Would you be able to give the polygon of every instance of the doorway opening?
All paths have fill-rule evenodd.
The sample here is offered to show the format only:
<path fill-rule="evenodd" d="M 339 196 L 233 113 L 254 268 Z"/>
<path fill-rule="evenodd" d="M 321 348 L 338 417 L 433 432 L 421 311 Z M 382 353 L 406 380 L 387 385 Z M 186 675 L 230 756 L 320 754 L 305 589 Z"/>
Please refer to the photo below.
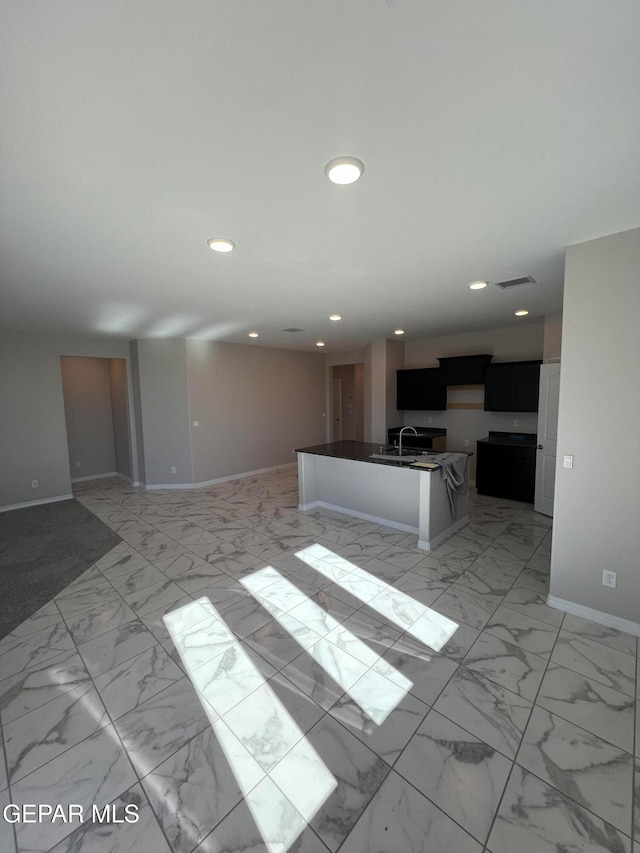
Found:
<path fill-rule="evenodd" d="M 127 388 L 126 360 L 122 358 L 102 358 L 61 356 L 62 382 L 71 482 L 120 475 L 128 479 L 132 478 L 131 449 Z"/>
<path fill-rule="evenodd" d="M 364 441 L 364 363 L 355 364 L 339 365 L 331 367 L 330 422 L 331 426 L 330 435 L 330 441 L 353 440 Z"/>

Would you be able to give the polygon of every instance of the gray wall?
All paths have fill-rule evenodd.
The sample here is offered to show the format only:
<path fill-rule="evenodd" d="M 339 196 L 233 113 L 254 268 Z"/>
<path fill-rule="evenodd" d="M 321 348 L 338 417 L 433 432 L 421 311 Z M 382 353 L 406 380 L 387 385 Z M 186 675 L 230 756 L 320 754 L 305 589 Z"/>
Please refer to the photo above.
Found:
<path fill-rule="evenodd" d="M 115 460 L 115 471 L 127 477 L 131 477 L 131 456 L 127 386 L 126 361 L 122 359 L 109 359 L 109 374 Z"/>
<path fill-rule="evenodd" d="M 566 258 L 559 415 L 554 527 L 551 569 L 551 595 L 634 622 L 640 623 L 640 526 L 638 522 L 638 474 L 640 470 L 640 446 L 631 428 L 640 421 L 640 335 L 638 328 L 640 309 L 640 228 L 568 247 Z M 618 588 L 613 590 L 602 587 L 602 569 L 617 571 Z M 574 469 L 562 468 L 562 456 L 574 455 Z"/>
<path fill-rule="evenodd" d="M 137 367 L 136 378 L 140 403 L 140 417 L 143 440 L 145 479 L 146 485 L 179 484 L 188 484 L 193 482 L 189 420 L 189 404 L 187 382 L 187 343 L 185 339 L 155 339 L 137 341 Z M 176 473 L 171 473 L 171 467 L 176 467 Z"/>
<path fill-rule="evenodd" d="M 115 339 L 85 339 L 27 335 L 3 331 L 0 336 L 0 445 L 3 449 L 0 459 L 0 507 L 59 497 L 71 492 L 60 360 L 61 356 L 82 356 L 112 358 L 128 358 L 128 342 Z M 36 478 L 40 487 L 32 490 L 30 482 Z"/>
<path fill-rule="evenodd" d="M 325 434 L 325 361 L 320 354 L 188 339 L 187 343 L 190 421 L 199 421 L 199 427 L 190 426 L 195 483 L 297 461 L 291 449 L 325 442 Z"/>
<path fill-rule="evenodd" d="M 135 451 L 137 459 L 137 478 L 135 482 L 143 484 L 146 482 L 146 476 L 142 416 L 138 340 L 129 341 L 129 349 L 131 380 L 129 399 L 131 403 L 130 410 L 131 415 L 130 420 L 134 425 L 135 443 Z"/>
<path fill-rule="evenodd" d="M 71 479 L 113 473 L 116 469 L 109 363 L 109 359 L 62 356 L 61 366 L 66 426 Z"/>

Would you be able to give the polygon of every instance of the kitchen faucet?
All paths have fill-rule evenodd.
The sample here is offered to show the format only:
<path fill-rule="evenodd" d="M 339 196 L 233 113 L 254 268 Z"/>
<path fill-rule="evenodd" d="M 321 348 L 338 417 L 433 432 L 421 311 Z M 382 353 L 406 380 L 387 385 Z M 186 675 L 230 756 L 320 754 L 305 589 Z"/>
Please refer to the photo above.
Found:
<path fill-rule="evenodd" d="M 402 454 L 402 436 L 405 430 L 412 430 L 414 435 L 417 436 L 418 434 L 416 428 L 412 426 L 405 426 L 400 430 L 399 435 L 399 442 L 398 455 L 401 456 Z"/>

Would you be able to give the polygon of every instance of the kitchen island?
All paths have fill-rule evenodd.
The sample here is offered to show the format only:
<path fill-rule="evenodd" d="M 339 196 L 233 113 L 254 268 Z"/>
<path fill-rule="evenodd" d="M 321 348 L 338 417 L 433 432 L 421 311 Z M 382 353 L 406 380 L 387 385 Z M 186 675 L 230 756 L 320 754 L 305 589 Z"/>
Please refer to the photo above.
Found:
<path fill-rule="evenodd" d="M 299 509 L 303 511 L 321 507 L 371 521 L 417 535 L 419 548 L 429 551 L 434 549 L 453 533 L 468 522 L 468 465 L 465 465 L 464 484 L 455 494 L 455 517 L 452 517 L 447 489 L 442 468 L 437 464 L 439 455 L 445 458 L 447 454 L 433 452 L 420 458 L 414 466 L 397 461 L 370 457 L 381 452 L 380 445 L 354 441 L 341 441 L 298 449 Z M 417 467 L 422 459 L 437 466 L 431 469 Z"/>

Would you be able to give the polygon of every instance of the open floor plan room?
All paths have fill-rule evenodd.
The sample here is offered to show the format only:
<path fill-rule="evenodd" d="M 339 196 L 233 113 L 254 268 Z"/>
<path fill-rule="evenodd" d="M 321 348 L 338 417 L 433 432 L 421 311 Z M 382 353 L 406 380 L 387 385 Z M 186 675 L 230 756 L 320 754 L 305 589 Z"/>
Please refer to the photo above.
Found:
<path fill-rule="evenodd" d="M 365 851 L 496 853 L 556 851 L 631 851 L 634 825 L 637 638 L 547 607 L 552 522 L 525 504 L 470 494 L 470 523 L 428 556 L 416 548 L 417 536 L 323 509 L 299 512 L 296 472 L 291 467 L 202 489 L 141 491 L 114 477 L 76 485 L 74 496 L 123 540 L 0 642 L 0 709 L 4 755 L 0 768 L 0 799 L 17 810 L 28 803 L 77 804 L 86 813 L 113 803 L 119 822 L 0 822 L 2 851 L 218 853 L 245 850 L 361 853 Z"/>

